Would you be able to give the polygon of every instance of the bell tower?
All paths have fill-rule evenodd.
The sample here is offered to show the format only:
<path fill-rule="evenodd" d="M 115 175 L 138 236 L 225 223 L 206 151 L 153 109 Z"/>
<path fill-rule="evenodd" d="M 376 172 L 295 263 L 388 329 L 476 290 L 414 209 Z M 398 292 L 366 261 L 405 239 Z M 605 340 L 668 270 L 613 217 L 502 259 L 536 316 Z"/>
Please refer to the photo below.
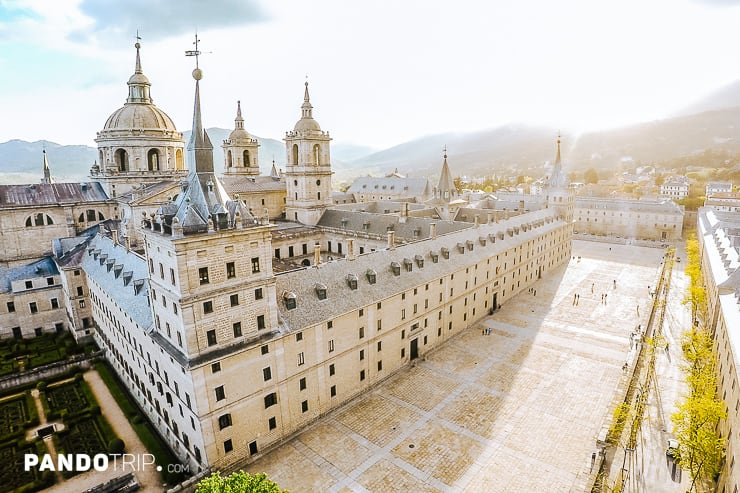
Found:
<path fill-rule="evenodd" d="M 222 147 L 224 151 L 224 173 L 227 175 L 249 175 L 254 176 L 259 175 L 258 149 L 259 145 L 257 140 L 251 137 L 249 133 L 245 130 L 240 101 L 237 101 L 237 114 L 235 120 L 235 127 L 227 139 L 223 141 Z"/>
<path fill-rule="evenodd" d="M 331 204 L 331 186 L 330 137 L 328 132 L 322 131 L 317 121 L 313 119 L 307 81 L 305 85 L 304 101 L 301 107 L 302 115 L 296 124 L 293 131 L 286 132 L 285 140 L 286 144 L 286 219 L 309 225 L 315 225 L 323 213 Z"/>

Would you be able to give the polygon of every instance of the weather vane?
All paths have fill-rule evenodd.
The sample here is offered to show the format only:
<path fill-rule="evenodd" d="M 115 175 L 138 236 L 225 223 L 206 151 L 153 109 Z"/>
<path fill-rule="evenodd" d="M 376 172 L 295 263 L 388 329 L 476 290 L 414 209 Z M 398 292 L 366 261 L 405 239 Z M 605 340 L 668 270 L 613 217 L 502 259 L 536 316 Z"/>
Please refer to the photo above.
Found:
<path fill-rule="evenodd" d="M 136 37 L 137 43 L 142 39 L 139 34 L 139 30 L 137 28 L 136 33 Z"/>
<path fill-rule="evenodd" d="M 199 40 L 197 33 L 195 35 L 195 40 L 193 43 L 195 46 L 195 50 L 186 50 L 185 53 L 186 56 L 195 56 L 196 62 L 196 69 L 199 69 L 199 61 L 198 57 L 201 53 L 198 48 Z"/>

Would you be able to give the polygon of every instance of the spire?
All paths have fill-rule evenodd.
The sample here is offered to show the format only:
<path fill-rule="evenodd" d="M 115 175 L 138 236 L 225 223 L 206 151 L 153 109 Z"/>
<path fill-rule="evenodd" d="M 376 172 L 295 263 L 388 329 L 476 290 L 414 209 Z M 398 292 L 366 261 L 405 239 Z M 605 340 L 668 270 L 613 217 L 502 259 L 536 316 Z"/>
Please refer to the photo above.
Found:
<path fill-rule="evenodd" d="M 437 187 L 438 193 L 439 191 L 441 197 L 445 198 L 451 198 L 455 191 L 456 192 L 447 161 L 447 151 L 445 146 L 443 150 L 444 154 L 443 155 L 443 164 L 439 182 Z M 446 197 L 445 196 L 445 192 L 448 192 Z"/>
<path fill-rule="evenodd" d="M 191 136 L 187 147 L 191 169 L 191 173 L 214 173 L 213 158 L 213 147 L 207 133 L 202 126 L 201 111 L 199 82 L 203 77 L 203 73 L 201 69 L 197 67 L 197 47 L 198 39 L 196 34 L 196 48 L 195 52 L 196 60 L 196 67 L 191 74 L 196 81 L 195 90 L 193 120 Z"/>
<path fill-rule="evenodd" d="M 308 81 L 305 82 L 304 102 L 301 107 L 302 109 L 302 118 L 312 118 L 312 106 L 310 102 L 309 92 L 308 87 Z"/>
<path fill-rule="evenodd" d="M 555 164 L 560 164 L 561 162 L 561 150 L 560 152 L 561 136 L 559 131 L 558 135 L 557 144 L 557 152 L 555 162 Z"/>
<path fill-rule="evenodd" d="M 558 133 L 556 158 L 551 171 L 549 182 L 549 186 L 556 188 L 567 188 L 569 184 L 569 180 L 563 171 L 561 161 L 561 138 L 560 133 Z"/>
<path fill-rule="evenodd" d="M 240 101 L 237 101 L 237 115 L 235 119 L 235 129 L 243 129 L 244 127 L 244 120 L 242 116 Z"/>
<path fill-rule="evenodd" d="M 135 72 L 129 79 L 127 83 L 129 87 L 129 95 L 126 103 L 137 103 L 152 104 L 152 101 L 150 97 L 150 83 L 148 79 L 143 73 L 141 66 L 140 53 L 141 44 L 139 42 L 140 38 L 137 31 L 137 41 L 134 46 L 136 49 Z"/>
<path fill-rule="evenodd" d="M 47 150 L 43 149 L 43 171 L 44 177 L 41 181 L 42 184 L 51 184 L 52 180 L 50 174 L 50 170 L 47 157 L 46 151 Z"/>

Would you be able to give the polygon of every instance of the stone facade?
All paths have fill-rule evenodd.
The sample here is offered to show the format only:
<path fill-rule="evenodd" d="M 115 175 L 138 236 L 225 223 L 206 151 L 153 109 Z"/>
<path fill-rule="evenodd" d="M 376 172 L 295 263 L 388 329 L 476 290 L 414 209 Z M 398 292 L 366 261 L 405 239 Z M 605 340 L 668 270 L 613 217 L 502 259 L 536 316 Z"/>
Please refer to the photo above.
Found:
<path fill-rule="evenodd" d="M 719 477 L 716 491 L 736 491 L 740 486 L 740 476 L 736 462 L 740 460 L 740 437 L 737 432 L 740 428 L 740 335 L 737 330 L 740 325 L 740 252 L 740 214 L 720 212 L 705 207 L 699 209 L 697 229 L 700 250 L 702 273 L 705 281 L 708 310 L 707 328 L 713 333 L 718 360 L 718 395 L 726 404 L 727 418 L 720 421 L 719 430 L 721 436 L 726 437 L 725 458 Z"/>
<path fill-rule="evenodd" d="M 682 237 L 684 212 L 682 207 L 669 200 L 655 201 L 577 197 L 575 200 L 574 221 L 574 232 L 603 236 L 608 236 L 646 240 L 664 241 L 677 240 Z"/>

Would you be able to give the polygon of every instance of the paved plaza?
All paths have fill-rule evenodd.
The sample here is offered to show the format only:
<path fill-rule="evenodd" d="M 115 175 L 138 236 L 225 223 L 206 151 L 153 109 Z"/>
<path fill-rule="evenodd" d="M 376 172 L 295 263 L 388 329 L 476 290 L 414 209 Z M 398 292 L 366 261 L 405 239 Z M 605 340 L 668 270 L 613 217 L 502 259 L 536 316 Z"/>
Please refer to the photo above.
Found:
<path fill-rule="evenodd" d="M 506 302 L 498 312 L 473 325 L 411 368 L 405 369 L 359 399 L 325 417 L 292 440 L 247 467 L 249 472 L 263 472 L 290 492 L 409 491 L 563 492 L 578 491 L 586 481 L 599 430 L 613 410 L 614 391 L 621 379 L 627 378 L 622 368 L 629 357 L 631 332 L 647 319 L 650 299 L 648 289 L 658 278 L 663 249 L 574 240 L 572 261 L 548 273 L 535 287 L 537 294 L 526 291 Z M 483 328 L 492 328 L 490 335 L 482 335 Z"/>

